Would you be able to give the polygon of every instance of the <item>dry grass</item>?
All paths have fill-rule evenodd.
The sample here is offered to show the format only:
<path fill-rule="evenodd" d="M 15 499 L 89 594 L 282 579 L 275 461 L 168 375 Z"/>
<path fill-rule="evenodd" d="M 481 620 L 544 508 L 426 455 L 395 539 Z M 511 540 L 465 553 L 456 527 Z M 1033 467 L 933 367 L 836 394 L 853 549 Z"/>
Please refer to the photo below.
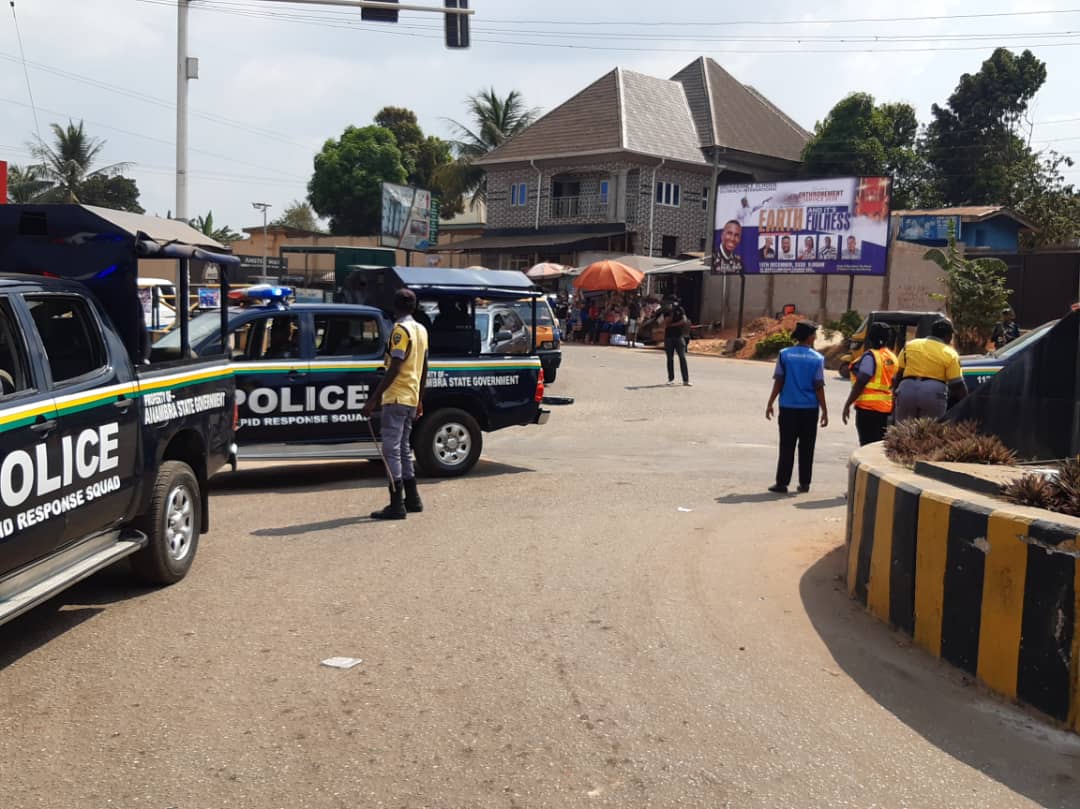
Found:
<path fill-rule="evenodd" d="M 1002 487 L 1002 496 L 1013 503 L 1041 508 L 1060 513 L 1080 517 L 1080 458 L 1070 458 L 1063 463 L 1056 478 L 1049 478 L 1039 473 L 1029 473 L 1008 483 Z"/>
<path fill-rule="evenodd" d="M 884 446 L 887 456 L 896 463 L 913 466 L 916 461 L 959 462 L 1006 465 L 1016 462 L 1015 454 L 1004 445 L 998 437 L 979 434 L 976 424 L 972 421 L 956 422 L 941 422 L 928 418 L 902 421 L 890 427 L 885 436 Z"/>

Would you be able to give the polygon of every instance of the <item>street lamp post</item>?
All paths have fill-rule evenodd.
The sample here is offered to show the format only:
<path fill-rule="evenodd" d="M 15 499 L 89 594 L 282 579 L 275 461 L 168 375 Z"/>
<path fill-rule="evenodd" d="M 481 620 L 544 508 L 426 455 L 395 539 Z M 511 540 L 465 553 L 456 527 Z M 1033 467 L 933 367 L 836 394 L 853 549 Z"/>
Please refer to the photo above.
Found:
<path fill-rule="evenodd" d="M 263 234 L 264 238 L 263 245 L 262 270 L 262 276 L 261 281 L 267 282 L 267 266 L 268 234 L 267 211 L 271 204 L 263 202 L 252 202 L 253 208 L 263 211 Z"/>

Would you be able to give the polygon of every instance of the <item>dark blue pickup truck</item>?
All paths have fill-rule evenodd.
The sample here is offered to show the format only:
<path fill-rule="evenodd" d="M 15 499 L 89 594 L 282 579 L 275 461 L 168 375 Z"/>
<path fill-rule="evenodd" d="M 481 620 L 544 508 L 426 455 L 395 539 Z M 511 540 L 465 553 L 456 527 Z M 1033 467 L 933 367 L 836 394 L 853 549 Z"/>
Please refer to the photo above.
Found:
<path fill-rule="evenodd" d="M 395 289 L 407 285 L 417 294 L 420 305 L 416 317 L 429 328 L 429 377 L 424 399 L 424 412 L 413 433 L 414 450 L 420 471 L 430 476 L 455 476 L 467 473 L 480 457 L 484 432 L 547 422 L 541 359 L 524 341 L 514 341 L 509 322 L 492 333 L 493 320 L 477 302 L 536 300 L 542 293 L 520 273 L 408 268 L 373 268 L 349 287 L 364 303 L 290 303 L 289 288 L 257 287 L 235 293 L 239 305 L 228 308 L 227 353 L 236 379 L 239 409 L 238 460 L 294 460 L 380 457 L 372 434 L 378 435 L 378 416 L 370 424 L 359 412 L 382 376 L 384 351 L 392 325 L 385 312 Z M 199 356 L 222 352 L 217 312 L 211 310 L 190 323 L 191 348 Z M 174 331 L 157 342 L 156 350 L 175 348 L 180 338 Z"/>

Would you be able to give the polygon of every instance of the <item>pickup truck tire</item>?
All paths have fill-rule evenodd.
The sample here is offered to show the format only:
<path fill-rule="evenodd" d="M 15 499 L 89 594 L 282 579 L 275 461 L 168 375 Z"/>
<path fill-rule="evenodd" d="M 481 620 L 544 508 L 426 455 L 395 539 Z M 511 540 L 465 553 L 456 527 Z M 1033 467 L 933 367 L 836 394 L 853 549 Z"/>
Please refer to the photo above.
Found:
<path fill-rule="evenodd" d="M 557 375 L 557 367 L 552 363 L 544 363 L 542 367 L 544 374 L 544 379 L 545 383 L 554 383 Z"/>
<path fill-rule="evenodd" d="M 201 522 L 201 500 L 199 483 L 191 467 L 181 461 L 164 461 L 159 469 L 152 493 L 150 507 L 147 514 L 136 526 L 146 534 L 149 540 L 148 545 L 131 557 L 132 569 L 139 578 L 151 584 L 167 585 L 177 582 L 187 574 L 196 554 Z"/>
<path fill-rule="evenodd" d="M 464 475 L 473 468 L 478 460 L 482 449 L 482 431 L 475 418 L 465 411 L 455 408 L 444 408 L 425 416 L 414 436 L 413 444 L 417 465 L 424 474 L 434 477 L 454 477 Z"/>

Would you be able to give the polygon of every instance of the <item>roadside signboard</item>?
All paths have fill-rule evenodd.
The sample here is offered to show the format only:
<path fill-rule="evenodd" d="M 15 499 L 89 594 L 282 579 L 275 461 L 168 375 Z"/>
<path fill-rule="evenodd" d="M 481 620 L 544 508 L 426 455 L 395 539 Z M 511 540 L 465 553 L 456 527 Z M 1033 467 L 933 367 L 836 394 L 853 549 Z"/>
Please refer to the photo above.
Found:
<path fill-rule="evenodd" d="M 380 244 L 385 247 L 391 247 L 399 249 L 423 251 L 437 245 L 438 227 L 438 203 L 432 199 L 431 191 L 387 183 L 382 184 L 382 207 Z"/>
<path fill-rule="evenodd" d="M 955 238 L 960 242 L 962 225 L 960 215 L 902 215 L 900 219 L 897 238 L 906 241 L 918 242 L 923 241 L 946 242 L 949 237 L 950 225 L 953 229 Z"/>
<path fill-rule="evenodd" d="M 884 177 L 849 177 L 745 184 L 719 186 L 717 190 L 712 272 L 718 274 L 810 274 L 885 275 L 889 220 L 890 180 Z"/>

